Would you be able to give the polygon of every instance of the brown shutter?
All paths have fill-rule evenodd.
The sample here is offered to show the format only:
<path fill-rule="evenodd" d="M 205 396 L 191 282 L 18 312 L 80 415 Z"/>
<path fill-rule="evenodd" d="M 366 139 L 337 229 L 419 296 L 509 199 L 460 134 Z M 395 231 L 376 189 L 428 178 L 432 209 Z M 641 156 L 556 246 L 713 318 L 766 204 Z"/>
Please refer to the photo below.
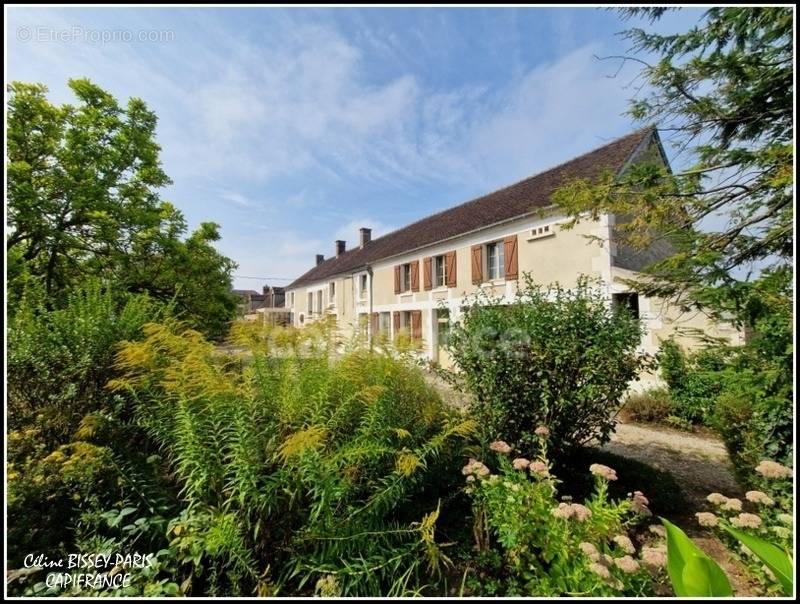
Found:
<path fill-rule="evenodd" d="M 373 337 L 377 336 L 377 335 L 379 331 L 379 313 L 375 312 L 373 313 L 372 314 L 372 335 Z"/>
<path fill-rule="evenodd" d="M 457 287 L 457 275 L 456 252 L 452 251 L 447 253 L 445 256 L 445 261 L 446 283 L 447 287 Z"/>
<path fill-rule="evenodd" d="M 432 257 L 424 257 L 423 260 L 423 286 L 426 291 L 432 289 Z"/>
<path fill-rule="evenodd" d="M 401 293 L 401 267 L 402 266 L 398 265 L 394 267 L 394 293 L 397 294 Z"/>
<path fill-rule="evenodd" d="M 410 277 L 411 285 L 411 289 L 414 293 L 419 291 L 419 260 L 410 263 L 411 273 Z"/>
<path fill-rule="evenodd" d="M 504 259 L 505 279 L 518 279 L 518 260 L 517 239 L 517 235 L 515 235 L 504 238 Z"/>
<path fill-rule="evenodd" d="M 394 311 L 393 314 L 393 318 L 394 338 L 395 336 L 396 338 L 399 333 L 400 329 L 400 312 L 398 311 Z"/>
<path fill-rule="evenodd" d="M 483 282 L 482 267 L 482 245 L 473 245 L 471 248 L 472 282 L 475 284 L 479 284 Z"/>
<path fill-rule="evenodd" d="M 411 331 L 412 339 L 418 340 L 422 338 L 422 311 L 416 310 L 411 312 Z"/>

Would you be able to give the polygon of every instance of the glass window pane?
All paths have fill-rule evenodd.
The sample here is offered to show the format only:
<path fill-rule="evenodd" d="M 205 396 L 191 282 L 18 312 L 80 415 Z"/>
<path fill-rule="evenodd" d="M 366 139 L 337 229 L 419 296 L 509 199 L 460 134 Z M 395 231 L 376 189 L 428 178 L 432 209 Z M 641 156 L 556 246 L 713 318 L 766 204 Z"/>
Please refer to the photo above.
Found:
<path fill-rule="evenodd" d="M 497 260 L 496 256 L 497 252 L 495 244 L 487 244 L 487 262 L 488 276 L 490 280 L 496 278 L 496 262 Z"/>

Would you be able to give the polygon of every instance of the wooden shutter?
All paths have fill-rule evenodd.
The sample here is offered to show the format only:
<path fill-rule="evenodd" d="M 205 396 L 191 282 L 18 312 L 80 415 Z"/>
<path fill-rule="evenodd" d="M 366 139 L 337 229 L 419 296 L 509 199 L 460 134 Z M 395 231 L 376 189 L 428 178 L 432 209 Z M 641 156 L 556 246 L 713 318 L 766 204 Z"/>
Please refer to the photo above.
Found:
<path fill-rule="evenodd" d="M 393 336 L 396 338 L 400 331 L 400 311 L 393 311 L 393 329 L 394 331 Z"/>
<path fill-rule="evenodd" d="M 456 252 L 452 251 L 447 253 L 445 256 L 445 263 L 446 283 L 447 287 L 457 287 L 457 275 Z"/>
<path fill-rule="evenodd" d="M 418 340 L 422 338 L 422 313 L 420 310 L 411 311 L 411 334 L 413 339 Z"/>
<path fill-rule="evenodd" d="M 394 267 L 394 293 L 397 294 L 401 293 L 401 267 L 402 266 L 398 265 Z"/>
<path fill-rule="evenodd" d="M 419 260 L 410 263 L 411 273 L 410 277 L 411 285 L 411 290 L 414 292 L 418 292 L 420 283 L 419 282 Z"/>
<path fill-rule="evenodd" d="M 482 267 L 482 245 L 473 245 L 471 248 L 471 256 L 472 282 L 475 284 L 479 284 L 483 282 Z"/>
<path fill-rule="evenodd" d="M 379 313 L 375 312 L 373 313 L 372 314 L 372 336 L 375 337 L 378 335 L 379 331 Z"/>
<path fill-rule="evenodd" d="M 504 259 L 505 279 L 518 279 L 518 262 L 517 235 L 514 235 L 504 238 Z"/>
<path fill-rule="evenodd" d="M 423 286 L 426 291 L 432 289 L 432 257 L 424 257 L 423 260 Z"/>

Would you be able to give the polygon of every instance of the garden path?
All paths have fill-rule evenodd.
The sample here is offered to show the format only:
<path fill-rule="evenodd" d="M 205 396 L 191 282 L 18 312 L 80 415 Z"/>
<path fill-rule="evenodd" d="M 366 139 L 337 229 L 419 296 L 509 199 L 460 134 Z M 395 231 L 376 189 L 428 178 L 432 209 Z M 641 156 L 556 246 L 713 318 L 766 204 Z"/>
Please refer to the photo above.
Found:
<path fill-rule="evenodd" d="M 728 576 L 737 597 L 758 595 L 754 585 L 748 580 L 740 563 L 731 556 L 721 542 L 707 532 L 699 529 L 694 516 L 695 512 L 711 509 L 705 498 L 710 492 L 719 492 L 730 497 L 743 497 L 742 489 L 736 482 L 730 469 L 730 460 L 722 441 L 710 434 L 695 434 L 659 426 L 625 423 L 619 423 L 611 440 L 602 448 L 617 455 L 634 459 L 657 469 L 671 473 L 683 490 L 688 506 L 685 513 L 670 519 L 684 529 L 697 545 L 718 562 Z"/>
<path fill-rule="evenodd" d="M 614 454 L 635 459 L 657 469 L 671 473 L 681 486 L 685 496 L 693 509 L 686 511 L 692 514 L 707 509 L 706 496 L 712 492 L 719 492 L 730 497 L 741 497 L 743 492 L 736 482 L 730 469 L 730 460 L 722 441 L 710 434 L 698 434 L 657 426 L 628 423 L 619 423 L 611 440 L 604 448 Z"/>

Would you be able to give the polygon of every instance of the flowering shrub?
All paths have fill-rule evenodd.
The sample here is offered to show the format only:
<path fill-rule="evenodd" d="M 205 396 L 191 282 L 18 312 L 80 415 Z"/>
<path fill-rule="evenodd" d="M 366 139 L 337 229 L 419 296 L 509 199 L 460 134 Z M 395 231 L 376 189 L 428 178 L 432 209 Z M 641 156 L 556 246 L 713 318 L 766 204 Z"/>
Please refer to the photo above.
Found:
<path fill-rule="evenodd" d="M 640 323 L 628 313 L 613 311 L 600 291 L 591 288 L 587 280 L 581 280 L 576 288 L 569 290 L 556 285 L 546 289 L 534 284 L 528 275 L 520 284 L 516 299 L 508 304 L 480 292 L 473 302 L 462 307 L 462 320 L 451 327 L 448 348 L 475 401 L 473 409 L 489 439 L 502 435 L 523 452 L 536 444 L 535 426 L 544 424 L 550 429 L 555 452 L 596 439 L 601 443 L 607 441 L 615 423 L 614 414 L 629 384 L 646 364 L 646 359 L 636 351 L 642 332 Z"/>
<path fill-rule="evenodd" d="M 754 469 L 762 478 L 763 490 L 747 490 L 743 501 L 736 498 L 729 498 L 720 493 L 710 493 L 706 500 L 714 506 L 714 512 L 706 511 L 695 514 L 700 526 L 713 530 L 743 563 L 753 577 L 762 587 L 767 594 L 785 593 L 791 595 L 791 568 L 793 533 L 792 469 L 770 460 L 764 460 Z"/>
<path fill-rule="evenodd" d="M 233 335 L 248 353 L 239 358 L 222 352 L 197 332 L 173 323 L 146 325 L 144 341 L 125 343 L 117 357 L 124 376 L 110 385 L 136 398 L 135 420 L 159 446 L 180 490 L 177 496 L 183 512 L 170 522 L 170 546 L 181 564 L 176 581 L 191 588 L 190 594 L 312 594 L 315 588 L 326 595 L 402 595 L 408 588 L 437 578 L 448 560 L 433 538 L 440 508 L 427 491 L 448 481 L 448 468 L 456 468 L 462 439 L 475 432 L 476 423 L 447 408 L 416 366 L 391 354 L 355 348 L 342 355 L 332 355 L 331 331 L 325 326 L 298 331 L 290 328 L 235 329 Z"/>
<path fill-rule="evenodd" d="M 557 481 L 547 456 L 546 438 L 540 433 L 537 459 L 512 458 L 502 441 L 494 442 L 490 449 L 496 453 L 497 473 L 492 474 L 485 463 L 472 459 L 463 469 L 467 482 L 466 490 L 472 498 L 475 522 L 474 531 L 480 559 L 492 559 L 486 553 L 492 548 L 501 567 L 498 574 L 504 578 L 502 586 L 490 581 L 491 590 L 474 580 L 472 587 L 481 594 L 496 595 L 549 596 L 582 595 L 591 596 L 652 595 L 662 582 L 666 556 L 663 527 L 655 526 L 635 541 L 628 531 L 649 515 L 646 497 L 639 492 L 629 499 L 614 502 L 608 498 L 608 482 L 616 479 L 616 471 L 597 463 L 590 468 L 595 477 L 595 492 L 583 503 L 558 499 Z"/>

